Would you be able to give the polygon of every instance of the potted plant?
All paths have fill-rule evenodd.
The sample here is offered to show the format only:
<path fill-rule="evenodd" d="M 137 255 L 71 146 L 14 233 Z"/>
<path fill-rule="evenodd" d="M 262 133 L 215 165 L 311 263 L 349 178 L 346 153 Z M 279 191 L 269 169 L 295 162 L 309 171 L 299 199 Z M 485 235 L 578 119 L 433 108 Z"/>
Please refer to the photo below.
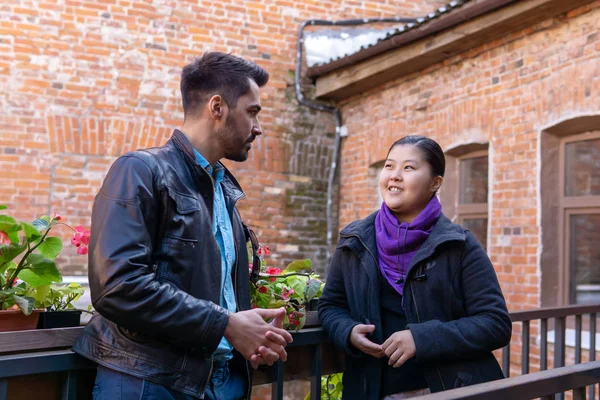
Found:
<path fill-rule="evenodd" d="M 40 313 L 51 296 L 56 296 L 56 291 L 49 290 L 51 285 L 62 282 L 62 275 L 55 264 L 54 260 L 59 254 L 63 246 L 62 240 L 58 237 L 49 236 L 50 231 L 56 226 L 60 225 L 65 226 L 73 231 L 72 244 L 76 246 L 78 254 L 87 254 L 87 246 L 90 233 L 79 226 L 74 228 L 62 221 L 60 215 L 54 213 L 53 217 L 43 216 L 30 223 L 19 221 L 8 215 L 0 214 L 0 331 L 34 329 L 37 325 Z M 71 296 L 68 292 L 57 290 L 60 295 Z M 6 210 L 6 206 L 0 204 L 0 210 Z"/>
<path fill-rule="evenodd" d="M 324 284 L 313 270 L 309 259 L 293 261 L 283 270 L 272 267 L 267 267 L 265 257 L 271 254 L 268 246 L 261 246 L 257 252 L 261 263 L 258 279 L 251 280 L 250 289 L 252 307 L 265 308 L 275 308 L 286 307 L 286 317 L 284 321 L 284 328 L 288 330 L 300 330 L 306 325 L 318 325 L 318 317 L 313 300 L 318 298 L 322 292 Z M 315 309 L 311 310 L 311 304 Z"/>
<path fill-rule="evenodd" d="M 40 314 L 37 329 L 44 329 L 80 326 L 80 321 L 81 313 L 88 311 L 75 308 L 73 302 L 77 301 L 84 293 L 86 289 L 77 283 L 71 283 L 63 285 L 58 285 L 54 284 L 37 288 L 33 294 L 36 299 L 36 303 L 35 308 L 40 308 L 46 310 Z"/>

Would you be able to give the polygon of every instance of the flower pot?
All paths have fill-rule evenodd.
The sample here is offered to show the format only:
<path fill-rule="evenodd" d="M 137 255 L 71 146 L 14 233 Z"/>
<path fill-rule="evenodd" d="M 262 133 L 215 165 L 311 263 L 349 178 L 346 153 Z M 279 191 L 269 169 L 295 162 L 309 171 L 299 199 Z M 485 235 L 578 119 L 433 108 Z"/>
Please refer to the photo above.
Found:
<path fill-rule="evenodd" d="M 31 314 L 27 316 L 20 310 L 0 310 L 0 332 L 28 330 L 36 329 L 40 314 L 42 310 L 33 310 Z"/>
<path fill-rule="evenodd" d="M 321 324 L 318 313 L 318 311 L 307 311 L 306 314 L 306 320 L 304 326 L 305 327 L 311 327 L 320 326 Z"/>
<path fill-rule="evenodd" d="M 80 325 L 81 311 L 77 310 L 65 310 L 61 311 L 45 311 L 40 314 L 39 320 L 37 325 L 37 329 L 65 328 L 63 327 L 76 327 Z"/>

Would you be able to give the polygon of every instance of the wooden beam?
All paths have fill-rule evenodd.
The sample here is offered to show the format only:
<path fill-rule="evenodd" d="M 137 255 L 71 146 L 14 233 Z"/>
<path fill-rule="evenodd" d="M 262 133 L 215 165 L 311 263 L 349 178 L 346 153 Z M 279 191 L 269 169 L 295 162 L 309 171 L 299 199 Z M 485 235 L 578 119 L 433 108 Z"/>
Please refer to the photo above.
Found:
<path fill-rule="evenodd" d="M 523 0 L 481 16 L 434 35 L 425 37 L 417 41 L 372 57 L 356 64 L 333 71 L 317 78 L 316 83 L 316 98 L 339 100 L 364 92 L 394 79 L 418 71 L 456 55 L 507 35 L 510 32 L 522 29 L 593 1 L 594 0 Z"/>
<path fill-rule="evenodd" d="M 71 347 L 77 338 L 82 334 L 84 327 L 74 327 L 70 328 L 44 329 L 21 331 L 4 332 L 0 333 L 0 355 L 8 353 L 23 352 L 21 351 L 47 350 Z"/>

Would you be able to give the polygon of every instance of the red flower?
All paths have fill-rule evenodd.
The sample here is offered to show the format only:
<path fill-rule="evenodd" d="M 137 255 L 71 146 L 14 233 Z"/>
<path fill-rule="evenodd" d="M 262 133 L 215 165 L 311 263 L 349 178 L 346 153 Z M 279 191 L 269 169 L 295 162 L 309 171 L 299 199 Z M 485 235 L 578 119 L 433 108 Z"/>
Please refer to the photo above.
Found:
<path fill-rule="evenodd" d="M 270 275 L 278 275 L 282 273 L 282 270 L 278 268 L 272 267 L 268 267 L 265 272 Z"/>
<path fill-rule="evenodd" d="M 82 244 L 87 246 L 89 244 L 90 236 L 90 232 L 89 230 L 85 230 L 82 226 L 76 226 L 75 228 L 75 232 L 71 240 L 71 243 L 75 246 L 79 248 Z M 87 248 L 85 252 L 86 253 L 79 253 L 79 250 L 78 253 L 81 254 L 87 254 Z"/>
<path fill-rule="evenodd" d="M 88 252 L 88 248 L 86 246 L 82 245 L 77 248 L 77 254 L 82 255 L 86 255 Z"/>
<path fill-rule="evenodd" d="M 263 286 L 260 286 L 258 290 L 259 292 L 265 294 L 263 293 L 267 293 L 268 290 L 267 287 Z"/>
<path fill-rule="evenodd" d="M 266 255 L 270 255 L 271 253 L 271 252 L 268 246 L 260 246 L 258 250 L 257 251 L 257 255 L 262 256 Z"/>
<path fill-rule="evenodd" d="M 59 221 L 63 218 L 58 213 L 54 212 L 54 219 L 58 221 Z"/>
<path fill-rule="evenodd" d="M 282 295 L 285 299 L 290 298 L 288 297 L 294 293 L 294 291 L 293 289 L 289 289 L 285 287 L 282 290 Z"/>
<path fill-rule="evenodd" d="M 0 231 L 0 244 L 9 244 L 11 243 L 7 233 L 3 231 Z"/>
<path fill-rule="evenodd" d="M 281 274 L 282 270 L 272 267 L 270 267 L 266 269 L 266 273 L 270 275 L 277 275 Z M 269 280 L 272 282 L 276 282 L 276 278 L 272 277 Z"/>

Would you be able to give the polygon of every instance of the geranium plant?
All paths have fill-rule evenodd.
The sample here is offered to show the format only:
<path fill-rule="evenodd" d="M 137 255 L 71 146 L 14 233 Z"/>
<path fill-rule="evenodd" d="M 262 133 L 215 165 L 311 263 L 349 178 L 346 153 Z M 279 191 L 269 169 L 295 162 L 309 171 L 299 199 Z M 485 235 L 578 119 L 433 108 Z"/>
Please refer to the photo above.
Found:
<path fill-rule="evenodd" d="M 272 253 L 267 246 L 261 246 L 257 253 L 260 258 L 261 266 L 258 279 L 250 282 L 250 290 L 252 306 L 260 308 L 275 308 L 286 307 L 286 317 L 284 321 L 284 328 L 290 330 L 299 330 L 304 326 L 306 319 L 306 307 L 313 298 L 317 298 L 321 295 L 324 284 L 313 270 L 309 259 L 294 261 L 287 265 L 286 269 L 281 269 L 273 267 L 267 267 L 265 257 Z M 249 253 L 251 256 L 251 250 L 249 246 Z"/>
<path fill-rule="evenodd" d="M 61 216 L 55 213 L 52 217 L 48 216 L 42 216 L 31 223 L 19 221 L 8 215 L 0 215 L 0 310 L 13 309 L 20 309 L 28 316 L 35 307 L 62 309 L 68 307 L 83 288 L 68 286 L 66 289 L 51 285 L 62 282 L 62 276 L 54 261 L 61 251 L 63 246 L 62 240 L 58 237 L 49 236 L 50 231 L 55 227 L 61 225 L 73 231 L 71 243 L 77 247 L 77 253 L 82 255 L 87 254 L 90 232 L 79 226 L 73 227 L 61 221 Z M 0 210 L 5 210 L 6 206 L 0 205 Z"/>

